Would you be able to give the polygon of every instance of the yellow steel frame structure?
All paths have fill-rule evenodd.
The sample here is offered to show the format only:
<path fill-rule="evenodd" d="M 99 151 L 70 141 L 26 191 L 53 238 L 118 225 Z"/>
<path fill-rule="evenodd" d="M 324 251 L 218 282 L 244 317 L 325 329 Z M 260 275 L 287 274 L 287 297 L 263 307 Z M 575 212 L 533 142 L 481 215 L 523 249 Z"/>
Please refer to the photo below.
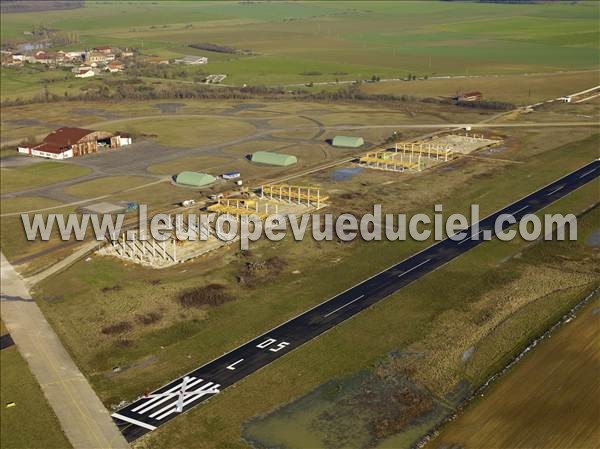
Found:
<path fill-rule="evenodd" d="M 360 158 L 359 162 L 366 165 L 367 167 L 372 168 L 393 171 L 404 171 L 407 169 L 412 169 L 420 171 L 420 157 L 419 155 L 415 161 L 411 153 L 409 160 L 405 160 L 402 153 L 396 153 L 385 150 L 370 152 Z M 394 156 L 399 154 L 400 158 Z"/>
<path fill-rule="evenodd" d="M 306 204 L 316 204 L 318 208 L 323 202 L 327 201 L 330 197 L 321 195 L 319 187 L 309 186 L 298 186 L 283 184 L 276 184 L 272 185 L 266 185 L 261 187 L 261 197 L 268 196 L 269 199 L 276 199 L 299 203 L 306 202 Z"/>
<path fill-rule="evenodd" d="M 249 216 L 254 215 L 263 220 L 269 215 L 266 211 L 261 213 L 259 210 L 259 205 L 256 200 L 240 199 L 219 199 L 218 202 L 207 207 L 207 211 L 215 212 L 221 214 L 227 214 L 238 217 Z"/>
<path fill-rule="evenodd" d="M 431 142 L 414 142 L 410 143 L 395 143 L 395 152 L 412 153 L 417 153 L 424 157 L 439 160 L 442 156 L 444 161 L 446 161 L 454 156 L 454 154 L 450 146 L 438 144 Z"/>

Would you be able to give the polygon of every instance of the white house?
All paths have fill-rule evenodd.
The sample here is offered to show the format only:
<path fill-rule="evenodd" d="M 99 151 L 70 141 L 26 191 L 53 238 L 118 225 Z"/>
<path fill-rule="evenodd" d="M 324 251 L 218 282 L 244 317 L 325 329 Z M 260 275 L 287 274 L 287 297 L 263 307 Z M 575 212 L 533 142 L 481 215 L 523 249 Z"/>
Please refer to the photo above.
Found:
<path fill-rule="evenodd" d="M 49 145 L 43 143 L 33 148 L 27 147 L 18 146 L 18 152 L 23 154 L 27 154 L 33 156 L 42 157 L 52 159 L 61 160 L 71 158 L 73 157 L 73 149 L 64 149 L 59 151 L 55 148 Z"/>
<path fill-rule="evenodd" d="M 95 73 L 93 69 L 91 68 L 90 68 L 86 70 L 79 70 L 79 72 L 75 74 L 75 77 L 80 78 L 87 78 L 95 76 Z"/>

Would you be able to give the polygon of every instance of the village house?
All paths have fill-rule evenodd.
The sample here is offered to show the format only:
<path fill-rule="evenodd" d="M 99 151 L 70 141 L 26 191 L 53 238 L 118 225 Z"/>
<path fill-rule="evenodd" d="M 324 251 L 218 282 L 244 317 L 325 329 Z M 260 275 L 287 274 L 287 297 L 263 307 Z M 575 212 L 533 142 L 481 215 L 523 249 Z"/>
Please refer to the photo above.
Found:
<path fill-rule="evenodd" d="M 80 78 L 89 78 L 95 76 L 96 73 L 93 68 L 89 67 L 90 68 L 81 69 L 81 68 L 75 73 L 75 77 Z"/>
<path fill-rule="evenodd" d="M 106 70 L 111 73 L 115 73 L 120 72 L 124 70 L 124 66 L 122 62 L 116 60 L 111 62 L 106 66 Z"/>
<path fill-rule="evenodd" d="M 105 64 L 115 59 L 115 56 L 111 54 L 107 54 L 102 52 L 91 51 L 86 53 L 85 58 L 86 63 L 91 64 Z"/>
<path fill-rule="evenodd" d="M 112 46 L 106 45 L 104 46 L 94 47 L 93 50 L 94 51 L 98 53 L 102 53 L 103 54 L 108 55 L 113 53 L 113 49 Z"/>

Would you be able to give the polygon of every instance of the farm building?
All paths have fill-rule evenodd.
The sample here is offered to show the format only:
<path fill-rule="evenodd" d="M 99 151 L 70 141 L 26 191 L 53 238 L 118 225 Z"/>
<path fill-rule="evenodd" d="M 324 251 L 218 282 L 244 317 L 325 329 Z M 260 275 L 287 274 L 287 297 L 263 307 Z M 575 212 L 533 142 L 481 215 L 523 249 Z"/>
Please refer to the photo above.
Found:
<path fill-rule="evenodd" d="M 480 92 L 479 91 L 475 91 L 471 92 L 463 93 L 454 97 L 455 100 L 460 101 L 466 101 L 468 102 L 481 100 L 483 96 L 484 95 Z"/>
<path fill-rule="evenodd" d="M 279 166 L 289 166 L 298 162 L 296 156 L 285 154 L 262 151 L 258 151 L 253 153 L 251 157 L 252 162 L 256 163 Z"/>
<path fill-rule="evenodd" d="M 213 183 L 216 179 L 215 177 L 209 174 L 187 171 L 183 171 L 178 174 L 175 179 L 175 183 L 182 185 L 196 187 L 200 187 L 208 185 Z"/>
<path fill-rule="evenodd" d="M 207 57 L 199 56 L 184 56 L 184 57 L 175 61 L 176 63 L 190 65 L 195 65 L 206 64 L 208 63 L 208 59 Z"/>
<path fill-rule="evenodd" d="M 336 147 L 344 147 L 357 148 L 364 145 L 364 140 L 362 137 L 340 136 L 335 136 L 331 144 Z"/>
<path fill-rule="evenodd" d="M 122 146 L 131 144 L 131 138 L 128 136 L 115 135 L 111 133 L 103 131 L 96 131 L 79 128 L 62 127 L 54 131 L 44 138 L 41 143 L 30 146 L 19 146 L 18 151 L 23 154 L 54 159 L 65 159 L 98 152 L 98 147 L 103 147 L 116 148 Z"/>

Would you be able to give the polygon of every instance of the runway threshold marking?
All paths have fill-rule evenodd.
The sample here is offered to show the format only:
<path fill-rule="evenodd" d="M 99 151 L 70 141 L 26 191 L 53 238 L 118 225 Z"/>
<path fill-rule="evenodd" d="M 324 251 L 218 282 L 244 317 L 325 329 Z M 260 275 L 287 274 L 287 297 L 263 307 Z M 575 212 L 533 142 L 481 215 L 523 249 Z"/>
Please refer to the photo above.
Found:
<path fill-rule="evenodd" d="M 415 266 L 404 272 L 397 276 L 400 277 L 401 277 L 407 274 L 423 265 L 431 260 L 431 258 L 428 259 Z"/>
<path fill-rule="evenodd" d="M 325 315 L 323 316 L 326 317 L 327 317 L 333 314 L 351 304 L 363 298 L 365 296 L 364 294 L 347 303 L 339 307 Z"/>
<path fill-rule="evenodd" d="M 151 398 L 147 401 L 132 409 L 132 412 L 144 413 L 159 404 L 155 404 L 154 403 L 157 402 L 161 403 L 168 399 L 167 395 L 175 391 L 176 389 L 181 387 L 183 380 L 182 381 L 164 392 L 165 397 L 161 399 L 160 397 L 156 396 Z M 202 381 L 202 379 L 198 379 L 192 376 L 188 378 L 191 381 L 190 386 L 192 386 Z M 153 404 L 151 407 L 148 407 Z"/>

